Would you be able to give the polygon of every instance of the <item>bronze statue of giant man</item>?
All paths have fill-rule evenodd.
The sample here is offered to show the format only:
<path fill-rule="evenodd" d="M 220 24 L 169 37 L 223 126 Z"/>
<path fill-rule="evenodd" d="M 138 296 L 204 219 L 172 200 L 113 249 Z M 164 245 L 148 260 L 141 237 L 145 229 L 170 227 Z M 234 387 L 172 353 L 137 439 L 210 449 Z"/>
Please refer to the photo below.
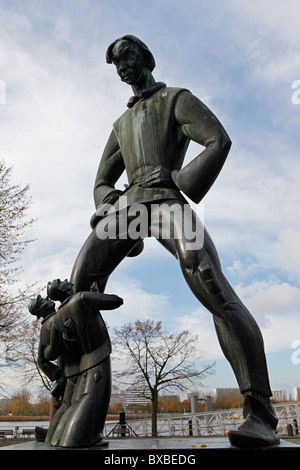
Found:
<path fill-rule="evenodd" d="M 131 85 L 134 95 L 129 101 L 127 110 L 114 124 L 99 165 L 94 190 L 96 213 L 91 219 L 92 232 L 83 246 L 75 263 L 70 280 L 73 284 L 76 292 L 88 290 L 90 285 L 96 280 L 100 292 L 104 291 L 109 276 L 124 257 L 137 255 L 143 247 L 143 237 L 154 234 L 161 244 L 177 258 L 186 282 L 199 301 L 212 313 L 217 334 L 222 350 L 231 365 L 244 398 L 244 412 L 245 420 L 238 430 L 230 431 L 229 438 L 232 445 L 242 447 L 266 446 L 280 443 L 276 431 L 277 419 L 270 402 L 271 393 L 262 336 L 257 323 L 238 297 L 224 276 L 216 249 L 208 233 L 198 220 L 197 225 L 203 229 L 203 243 L 195 248 L 188 248 L 190 240 L 187 236 L 182 218 L 173 217 L 172 207 L 190 208 L 186 196 L 195 203 L 199 203 L 211 187 L 223 166 L 231 146 L 231 141 L 218 119 L 199 99 L 186 89 L 168 87 L 163 83 L 155 81 L 152 72 L 156 64 L 152 54 L 144 43 L 134 36 L 126 35 L 112 43 L 107 50 L 106 62 L 114 64 L 121 80 Z M 137 205 L 143 205 L 151 214 L 148 223 L 148 234 L 135 237 L 122 232 L 124 226 L 122 217 L 126 214 L 128 223 L 134 219 L 130 209 Z M 205 148 L 190 162 L 183 167 L 185 154 L 190 140 Z M 162 231 L 151 225 L 155 212 L 159 212 L 161 226 L 171 224 L 173 231 L 169 237 L 162 236 Z M 99 230 L 104 223 L 114 224 L 116 236 L 100 237 Z M 114 187 L 125 169 L 129 183 L 123 192 Z M 102 210 L 107 204 L 116 211 L 105 216 Z M 171 236 L 182 231 L 182 237 Z M 197 216 L 192 214 L 193 222 L 197 221 Z"/>

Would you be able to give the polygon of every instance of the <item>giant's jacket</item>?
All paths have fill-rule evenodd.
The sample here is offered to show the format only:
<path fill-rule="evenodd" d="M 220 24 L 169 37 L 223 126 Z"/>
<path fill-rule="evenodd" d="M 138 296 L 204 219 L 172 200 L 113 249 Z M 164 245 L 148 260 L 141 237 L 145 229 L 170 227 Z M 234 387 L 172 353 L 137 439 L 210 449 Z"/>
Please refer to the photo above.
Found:
<path fill-rule="evenodd" d="M 162 83 L 156 83 L 145 91 L 141 99 L 134 98 L 130 101 L 129 108 L 114 124 L 112 132 L 103 153 L 96 178 L 94 190 L 94 196 L 96 208 L 116 193 L 115 184 L 126 169 L 128 181 L 128 187 L 118 197 L 126 196 L 127 204 L 142 203 L 166 199 L 184 199 L 182 193 L 198 204 L 213 183 L 220 171 L 230 148 L 231 142 L 226 132 L 214 114 L 197 98 L 187 90 L 179 88 L 170 88 Z M 204 146 L 205 150 L 183 168 L 183 163 L 190 139 Z M 160 175 L 153 186 L 147 182 L 152 172 L 159 168 Z"/>

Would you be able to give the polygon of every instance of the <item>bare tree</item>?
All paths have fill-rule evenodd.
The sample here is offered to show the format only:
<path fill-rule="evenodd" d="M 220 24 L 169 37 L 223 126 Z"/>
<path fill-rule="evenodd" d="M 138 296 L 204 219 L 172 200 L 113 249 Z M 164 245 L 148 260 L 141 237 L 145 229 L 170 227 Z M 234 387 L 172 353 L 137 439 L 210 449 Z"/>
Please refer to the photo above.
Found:
<path fill-rule="evenodd" d="M 19 352 L 16 351 L 16 344 L 22 335 L 22 330 L 26 321 L 24 317 L 25 306 L 28 301 L 28 297 L 32 295 L 33 285 L 22 289 L 18 288 L 13 288 L 17 282 L 22 268 L 17 266 L 18 256 L 32 240 L 24 239 L 24 232 L 35 221 L 31 219 L 26 220 L 26 212 L 31 204 L 31 200 L 28 196 L 29 185 L 22 186 L 11 184 L 11 177 L 12 167 L 7 167 L 3 161 L 0 162 L 0 321 L 1 367 L 12 363 L 20 357 Z"/>
<path fill-rule="evenodd" d="M 36 318 L 36 319 L 29 321 L 24 329 L 23 336 L 23 350 L 24 348 L 23 359 L 24 366 L 23 379 L 24 385 L 34 384 L 38 383 L 40 385 L 41 391 L 48 392 L 52 389 L 53 385 L 53 381 L 52 383 L 47 376 L 41 369 L 38 362 L 38 351 L 41 325 L 40 321 Z"/>
<path fill-rule="evenodd" d="M 126 369 L 116 375 L 120 378 L 129 377 L 132 384 L 138 382 L 144 385 L 143 395 L 151 399 L 152 405 L 152 436 L 157 437 L 158 394 L 163 390 L 172 390 L 176 389 L 182 391 L 187 390 L 189 386 L 201 385 L 203 379 L 213 372 L 214 363 L 204 366 L 200 366 L 201 370 L 196 367 L 196 359 L 198 359 L 195 346 L 198 338 L 186 330 L 178 333 L 171 333 L 162 330 L 161 321 L 155 323 L 152 319 L 143 322 L 138 320 L 133 323 L 129 323 L 114 331 L 113 341 L 114 345 L 114 352 L 119 353 L 120 357 L 126 358 Z"/>

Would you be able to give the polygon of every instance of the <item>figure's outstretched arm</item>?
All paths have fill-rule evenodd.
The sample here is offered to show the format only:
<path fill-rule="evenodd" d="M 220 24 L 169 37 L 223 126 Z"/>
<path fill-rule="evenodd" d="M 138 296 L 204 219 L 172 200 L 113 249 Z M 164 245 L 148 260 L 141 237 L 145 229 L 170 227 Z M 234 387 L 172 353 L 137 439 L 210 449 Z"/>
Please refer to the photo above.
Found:
<path fill-rule="evenodd" d="M 174 183 L 194 202 L 199 203 L 211 187 L 221 170 L 230 149 L 231 143 L 230 139 L 222 125 L 213 113 L 199 99 L 189 92 L 184 92 L 179 95 L 175 108 L 175 118 L 185 136 L 189 139 L 205 147 L 203 151 L 182 169 L 173 171 L 172 176 Z"/>
<path fill-rule="evenodd" d="M 115 309 L 119 307 L 123 304 L 123 299 L 118 296 L 114 294 L 106 294 L 98 292 L 81 292 L 81 300 L 90 308 L 96 310 L 111 310 Z"/>

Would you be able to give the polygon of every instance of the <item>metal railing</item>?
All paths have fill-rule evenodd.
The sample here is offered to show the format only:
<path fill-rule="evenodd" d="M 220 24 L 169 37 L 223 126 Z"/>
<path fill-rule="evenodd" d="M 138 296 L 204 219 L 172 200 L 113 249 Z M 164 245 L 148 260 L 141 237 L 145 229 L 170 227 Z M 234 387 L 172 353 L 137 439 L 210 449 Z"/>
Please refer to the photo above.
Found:
<path fill-rule="evenodd" d="M 180 414 L 176 414 L 169 416 L 158 416 L 158 437 L 210 436 L 226 436 L 229 430 L 237 428 L 243 421 L 243 408 L 206 412 Z M 273 405 L 275 409 L 278 419 L 277 431 L 279 435 L 297 435 L 300 427 L 300 402 L 290 402 Z M 130 437 L 136 437 L 134 433 L 140 437 L 144 437 L 151 436 L 151 419 L 130 420 L 129 418 L 128 423 L 134 432 Z M 106 422 L 105 435 L 108 435 L 115 424 Z"/>

